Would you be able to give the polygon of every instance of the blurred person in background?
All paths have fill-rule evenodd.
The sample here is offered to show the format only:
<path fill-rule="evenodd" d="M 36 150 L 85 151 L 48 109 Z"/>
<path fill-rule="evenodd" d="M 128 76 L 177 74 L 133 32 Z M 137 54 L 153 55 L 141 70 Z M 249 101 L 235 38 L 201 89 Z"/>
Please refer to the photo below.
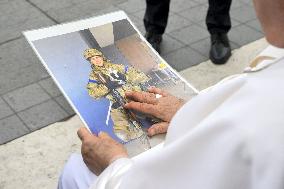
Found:
<path fill-rule="evenodd" d="M 231 55 L 231 50 L 229 40 L 227 34 L 231 27 L 231 22 L 229 13 L 232 0 L 209 0 L 209 7 L 207 12 L 206 21 L 207 28 L 210 34 L 211 42 L 211 46 L 209 56 L 211 61 L 216 64 L 225 64 Z M 162 41 L 162 35 L 164 34 L 167 24 L 169 14 L 170 6 L 170 0 L 146 0 L 146 11 L 144 17 L 144 24 L 146 32 L 145 36 L 148 41 L 153 47 L 155 49 L 160 53 L 160 45 Z"/>

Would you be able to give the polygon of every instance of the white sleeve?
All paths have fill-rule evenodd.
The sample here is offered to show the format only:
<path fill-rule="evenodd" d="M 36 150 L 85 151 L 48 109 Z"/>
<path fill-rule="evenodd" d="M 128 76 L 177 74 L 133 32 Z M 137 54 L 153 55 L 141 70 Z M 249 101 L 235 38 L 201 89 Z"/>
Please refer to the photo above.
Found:
<path fill-rule="evenodd" d="M 101 174 L 95 182 L 90 187 L 90 189 L 114 189 L 118 188 L 121 182 L 121 179 L 124 174 L 125 173 L 130 169 L 133 163 L 133 160 L 129 158 L 119 158 L 109 165 Z"/>

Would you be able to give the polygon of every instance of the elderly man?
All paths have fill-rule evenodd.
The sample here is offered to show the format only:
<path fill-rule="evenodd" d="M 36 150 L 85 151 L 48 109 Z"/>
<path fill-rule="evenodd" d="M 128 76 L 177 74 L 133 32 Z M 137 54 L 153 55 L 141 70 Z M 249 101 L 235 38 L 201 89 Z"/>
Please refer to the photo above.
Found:
<path fill-rule="evenodd" d="M 255 61 L 250 69 L 246 69 L 247 73 L 239 75 L 232 79 L 220 83 L 214 87 L 201 93 L 182 106 L 181 101 L 158 89 L 152 87 L 148 93 L 131 92 L 126 95 L 134 101 L 127 104 L 125 108 L 137 110 L 150 114 L 164 120 L 163 124 L 150 128 L 149 133 L 151 135 L 167 131 L 167 136 L 164 144 L 145 152 L 133 159 L 129 159 L 123 146 L 115 142 L 106 133 L 101 133 L 97 136 L 92 135 L 83 127 L 77 132 L 82 142 L 82 149 L 83 159 L 89 170 L 78 156 L 72 156 L 65 168 L 59 182 L 59 188 L 119 188 L 123 189 L 150 188 L 156 189 L 179 188 L 229 189 L 236 188 L 265 189 L 269 188 L 278 189 L 284 189 L 284 121 L 283 117 L 284 107 L 284 58 L 263 56 Z M 284 44 L 284 0 L 254 0 L 255 7 L 268 41 L 275 46 L 275 51 L 283 52 Z M 163 96 L 160 98 L 154 98 L 156 92 Z"/>

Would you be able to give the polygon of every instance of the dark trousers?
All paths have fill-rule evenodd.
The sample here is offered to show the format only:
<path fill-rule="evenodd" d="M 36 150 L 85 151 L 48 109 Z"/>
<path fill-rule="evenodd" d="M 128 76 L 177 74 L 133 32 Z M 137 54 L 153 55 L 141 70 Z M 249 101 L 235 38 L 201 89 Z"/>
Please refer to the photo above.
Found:
<path fill-rule="evenodd" d="M 144 23 L 146 31 L 150 33 L 159 34 L 163 34 L 167 25 L 168 18 L 170 5 L 170 0 L 146 0 L 147 5 L 146 10 L 144 17 Z M 220 32 L 221 33 L 226 33 L 230 30 L 231 26 L 230 15 L 229 13 L 232 0 L 209 0 L 209 7 L 206 18 L 206 23 L 208 31 L 212 34 Z"/>

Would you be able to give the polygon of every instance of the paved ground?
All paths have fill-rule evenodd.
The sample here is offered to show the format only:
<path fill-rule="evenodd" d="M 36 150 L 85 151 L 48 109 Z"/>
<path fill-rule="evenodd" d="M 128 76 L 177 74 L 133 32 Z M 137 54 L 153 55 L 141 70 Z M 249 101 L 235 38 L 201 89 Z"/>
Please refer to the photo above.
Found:
<path fill-rule="evenodd" d="M 33 0 L 1 0 L 0 3 L 0 115 L 0 144 L 6 142 L 60 120 L 64 120 L 74 114 L 73 110 L 69 106 L 44 69 L 21 34 L 22 30 L 33 29 L 84 18 L 112 11 L 121 9 L 125 10 L 141 31 L 144 32 L 143 24 L 142 20 L 145 8 L 145 4 L 144 0 L 63 0 L 59 1 Z M 172 0 L 172 3 L 169 24 L 164 37 L 164 42 L 162 46 L 162 55 L 176 70 L 181 71 L 197 63 L 203 62 L 208 59 L 209 39 L 204 20 L 206 14 L 207 4 L 207 0 Z M 250 0 L 233 0 L 231 11 L 232 23 L 233 27 L 229 35 L 232 47 L 237 48 L 251 42 L 263 37 L 262 33 Z"/>

